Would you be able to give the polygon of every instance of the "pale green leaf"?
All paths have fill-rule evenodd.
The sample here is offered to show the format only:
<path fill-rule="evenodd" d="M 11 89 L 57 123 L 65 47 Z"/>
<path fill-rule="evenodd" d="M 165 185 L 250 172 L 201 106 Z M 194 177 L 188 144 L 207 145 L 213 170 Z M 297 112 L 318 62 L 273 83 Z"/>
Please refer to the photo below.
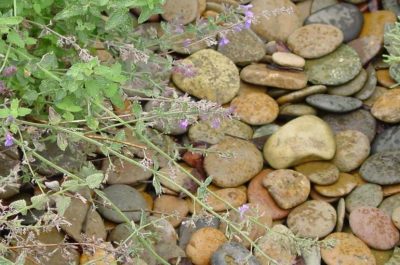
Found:
<path fill-rule="evenodd" d="M 86 179 L 86 183 L 88 186 L 88 187 L 92 189 L 99 188 L 104 178 L 104 177 L 103 173 L 95 173 L 91 175 L 89 175 Z"/>
<path fill-rule="evenodd" d="M 71 202 L 71 198 L 70 197 L 62 196 L 56 196 L 55 200 L 56 202 L 56 208 L 59 215 L 63 216 L 65 212 L 69 206 Z"/>
<path fill-rule="evenodd" d="M 25 215 L 27 214 L 27 206 L 26 201 L 21 199 L 22 200 L 17 200 L 12 202 L 9 206 L 22 214 Z"/>
<path fill-rule="evenodd" d="M 47 202 L 49 201 L 49 199 L 46 194 L 41 194 L 31 197 L 32 206 L 36 209 L 39 210 L 44 210 Z"/>
<path fill-rule="evenodd" d="M 4 25 L 9 26 L 16 25 L 20 24 L 23 20 L 23 17 L 18 16 L 15 16 L 11 17 L 0 17 L 0 25 Z"/>

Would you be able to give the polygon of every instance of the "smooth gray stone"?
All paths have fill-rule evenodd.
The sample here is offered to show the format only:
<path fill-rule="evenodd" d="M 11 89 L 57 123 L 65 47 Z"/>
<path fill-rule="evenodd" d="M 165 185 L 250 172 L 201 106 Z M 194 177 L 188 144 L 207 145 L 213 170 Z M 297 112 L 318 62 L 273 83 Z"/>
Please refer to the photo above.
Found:
<path fill-rule="evenodd" d="M 231 265 L 235 264 L 240 265 L 240 264 L 253 265 L 260 265 L 256 257 L 252 255 L 250 251 L 243 246 L 238 243 L 234 242 L 230 242 L 224 244 L 218 248 L 218 250 L 212 255 L 211 260 L 211 265 Z M 227 257 L 231 257 L 235 262 L 233 263 L 225 261 Z"/>
<path fill-rule="evenodd" d="M 356 38 L 359 34 L 361 30 L 363 23 L 363 15 L 355 5 L 347 3 L 341 3 L 333 5 L 324 8 L 312 14 L 306 19 L 304 23 L 305 25 L 317 23 L 325 24 L 329 24 L 337 27 L 342 30 L 344 37 L 344 42 L 350 41 Z"/>
<path fill-rule="evenodd" d="M 307 103 L 312 106 L 325 111 L 337 113 L 342 113 L 352 111 L 357 109 L 362 106 L 362 101 L 355 98 L 334 95 L 320 94 L 317 94 L 306 97 L 306 101 Z"/>
<path fill-rule="evenodd" d="M 400 183 L 400 150 L 398 151 L 388 151 L 377 153 L 369 157 L 362 165 L 360 169 L 360 173 L 363 179 L 371 183 L 382 185 L 389 185 L 396 184 Z"/>
<path fill-rule="evenodd" d="M 386 198 L 385 198 L 381 204 L 380 203 L 379 209 L 386 213 L 388 216 L 392 216 L 393 211 L 397 208 L 400 207 L 400 193 L 398 193 Z"/>
<path fill-rule="evenodd" d="M 220 224 L 220 223 L 219 219 L 213 216 L 214 217 L 205 217 L 197 219 L 193 224 L 190 219 L 186 219 L 188 220 L 181 223 L 179 230 L 179 246 L 183 249 L 185 249 L 189 241 L 192 234 L 196 231 L 202 228 L 207 227 L 211 227 L 218 228 Z"/>
<path fill-rule="evenodd" d="M 313 1 L 311 8 L 311 14 L 316 12 L 322 9 L 327 7 L 338 3 L 338 1 L 336 0 L 316 0 L 318 1 Z"/>
<path fill-rule="evenodd" d="M 361 100 L 365 100 L 371 97 L 372 95 L 375 91 L 377 84 L 376 72 L 375 69 L 371 63 L 366 69 L 368 76 L 367 80 L 362 89 L 354 95 L 353 96 Z"/>
<path fill-rule="evenodd" d="M 398 1 L 396 0 L 382 0 L 382 4 L 384 9 L 387 10 L 394 12 L 397 15 L 395 16 L 400 16 L 400 5 Z"/>
<path fill-rule="evenodd" d="M 377 135 L 371 146 L 371 152 L 372 154 L 385 151 L 399 151 L 400 149 L 400 125 L 398 125 L 389 128 Z"/>

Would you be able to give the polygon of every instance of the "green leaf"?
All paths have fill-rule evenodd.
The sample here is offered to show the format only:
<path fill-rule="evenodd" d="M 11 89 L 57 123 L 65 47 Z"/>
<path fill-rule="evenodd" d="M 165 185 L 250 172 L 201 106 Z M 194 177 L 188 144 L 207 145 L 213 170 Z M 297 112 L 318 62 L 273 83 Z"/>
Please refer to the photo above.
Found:
<path fill-rule="evenodd" d="M 31 197 L 32 206 L 36 209 L 39 210 L 44 210 L 47 202 L 49 201 L 49 199 L 46 194 L 41 194 Z"/>
<path fill-rule="evenodd" d="M 12 202 L 9 206 L 22 214 L 25 215 L 27 214 L 27 206 L 26 201 L 21 199 L 22 200 L 17 200 Z"/>
<path fill-rule="evenodd" d="M 71 198 L 70 197 L 62 196 L 56 196 L 55 200 L 56 202 L 56 208 L 59 215 L 63 216 L 65 212 L 69 206 L 71 202 Z"/>
<path fill-rule="evenodd" d="M 129 11 L 130 10 L 123 8 L 125 9 L 118 9 L 113 11 L 107 21 L 106 20 L 105 29 L 107 31 L 109 31 L 128 22 L 130 18 L 128 13 Z"/>
<path fill-rule="evenodd" d="M 104 174 L 102 173 L 95 173 L 91 175 L 89 175 L 86 179 L 86 183 L 90 189 L 92 189 L 99 188 L 104 178 Z"/>
<path fill-rule="evenodd" d="M 9 43 L 14 44 L 17 46 L 21 48 L 23 48 L 25 47 L 25 43 L 24 41 L 20 36 L 15 30 L 13 30 L 9 32 L 7 36 L 7 39 Z"/>
<path fill-rule="evenodd" d="M 68 145 L 68 143 L 66 135 L 63 133 L 58 133 L 57 136 L 57 146 L 63 151 L 65 151 Z"/>
<path fill-rule="evenodd" d="M 60 114 L 59 114 L 55 111 L 53 107 L 49 107 L 48 113 L 49 111 L 48 119 L 49 117 L 49 123 L 52 125 L 56 125 L 60 123 L 61 122 L 61 118 Z"/>
<path fill-rule="evenodd" d="M 23 20 L 23 17 L 18 16 L 15 16 L 11 17 L 0 17 L 0 25 L 4 25 L 9 26 L 16 25 L 20 24 Z"/>
<path fill-rule="evenodd" d="M 11 114 L 9 109 L 7 108 L 3 108 L 5 109 L 0 109 L 0 118 L 7 118 Z"/>
<path fill-rule="evenodd" d="M 42 58 L 38 64 L 42 67 L 48 70 L 50 70 L 58 68 L 58 66 L 57 57 L 55 56 L 53 52 L 49 53 L 46 53 L 46 54 L 42 56 Z"/>
<path fill-rule="evenodd" d="M 82 15 L 86 13 L 86 9 L 88 8 L 84 8 L 81 6 L 76 5 L 72 5 L 62 10 L 61 12 L 57 13 L 55 17 L 54 16 L 54 20 L 64 20 L 73 17 Z"/>
<path fill-rule="evenodd" d="M 27 108 L 20 107 L 19 109 L 18 107 L 18 115 L 16 116 L 21 117 L 25 116 L 29 114 L 30 114 L 32 110 Z"/>
<path fill-rule="evenodd" d="M 110 67 L 103 65 L 96 66 L 94 70 L 95 74 L 103 77 L 108 80 L 119 83 L 123 84 L 126 80 L 126 78 L 125 76 L 121 74 L 122 70 L 122 68 L 121 64 L 117 63 Z"/>
<path fill-rule="evenodd" d="M 103 90 L 106 97 L 110 98 L 116 95 L 119 90 L 119 86 L 117 84 L 113 83 L 107 83 L 107 84 L 103 86 Z"/>
<path fill-rule="evenodd" d="M 30 104 L 38 98 L 38 93 L 34 90 L 27 90 L 22 97 L 24 99 L 30 103 Z"/>
<path fill-rule="evenodd" d="M 56 104 L 57 107 L 63 110 L 65 110 L 71 112 L 78 112 L 82 111 L 82 108 L 75 103 L 75 101 L 74 97 L 70 95 L 70 96 L 65 97 L 61 102 L 57 103 Z"/>
<path fill-rule="evenodd" d="M 98 128 L 99 122 L 97 119 L 92 116 L 86 116 L 85 118 L 88 126 L 90 129 L 95 130 Z"/>
<path fill-rule="evenodd" d="M 73 121 L 75 117 L 74 116 L 73 114 L 67 111 L 68 112 L 64 112 L 62 116 L 66 121 Z"/>
<path fill-rule="evenodd" d="M 124 102 L 121 96 L 122 95 L 116 94 L 113 96 L 108 98 L 111 100 L 112 104 L 119 108 L 123 108 L 124 106 Z"/>

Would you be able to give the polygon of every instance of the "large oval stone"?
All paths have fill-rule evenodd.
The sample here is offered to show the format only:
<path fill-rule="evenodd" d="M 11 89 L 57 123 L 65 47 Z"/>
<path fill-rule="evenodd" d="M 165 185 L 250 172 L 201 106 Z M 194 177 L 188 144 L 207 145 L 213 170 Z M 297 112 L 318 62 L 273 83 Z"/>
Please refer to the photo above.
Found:
<path fill-rule="evenodd" d="M 316 108 L 330 112 L 339 113 L 343 113 L 355 110 L 362 106 L 362 101 L 358 99 L 351 97 L 347 97 L 335 95 L 320 94 L 316 94 L 307 97 L 306 100 L 307 103 Z"/>
<path fill-rule="evenodd" d="M 228 58 L 220 53 L 210 49 L 205 49 L 197 52 L 182 60 L 182 64 L 188 67 L 193 68 L 194 74 L 190 76 L 185 76 L 181 73 L 177 72 L 173 73 L 172 77 L 173 81 L 180 89 L 189 94 L 202 99 L 207 99 L 222 104 L 229 102 L 238 93 L 240 84 L 239 72 L 234 63 Z"/>
<path fill-rule="evenodd" d="M 237 187 L 246 182 L 262 170 L 263 162 L 263 158 L 261 153 L 255 146 L 255 145 L 247 141 L 230 137 L 228 137 L 208 149 L 208 154 L 204 160 L 204 167 L 208 175 L 213 176 L 213 183 L 221 187 Z"/>
<path fill-rule="evenodd" d="M 378 137 L 375 138 L 371 148 L 372 153 L 376 153 L 386 151 L 393 151 L 400 150 L 400 125 L 398 125 L 389 128 L 376 136 Z"/>
<path fill-rule="evenodd" d="M 363 163 L 360 169 L 360 173 L 363 179 L 369 182 L 381 185 L 387 185 L 396 184 L 400 183 L 400 151 L 387 151 L 372 155 Z"/>
<path fill-rule="evenodd" d="M 383 94 L 374 104 L 371 110 L 372 115 L 378 119 L 388 123 L 395 123 L 400 122 L 400 89 L 392 89 Z"/>
<path fill-rule="evenodd" d="M 306 115 L 295 119 L 287 123 L 283 126 L 268 139 L 263 149 L 264 157 L 272 167 L 279 169 L 286 168 L 306 162 L 318 160 L 328 160 L 333 158 L 336 147 L 333 133 L 328 124 L 327 124 L 318 117 L 310 115 Z"/>

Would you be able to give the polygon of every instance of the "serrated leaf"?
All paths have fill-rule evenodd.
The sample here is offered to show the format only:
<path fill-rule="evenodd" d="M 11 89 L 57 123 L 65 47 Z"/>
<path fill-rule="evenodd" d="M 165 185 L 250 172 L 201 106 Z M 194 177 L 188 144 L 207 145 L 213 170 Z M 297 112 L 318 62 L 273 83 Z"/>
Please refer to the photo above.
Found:
<path fill-rule="evenodd" d="M 130 10 L 123 8 L 125 9 L 118 9 L 111 13 L 111 14 L 107 21 L 106 20 L 105 29 L 107 31 L 109 31 L 123 24 L 127 23 L 127 22 L 130 18 L 128 13 L 129 11 Z"/>
<path fill-rule="evenodd" d="M 76 105 L 74 98 L 72 96 L 68 96 L 64 98 L 63 99 L 61 102 L 57 103 L 56 104 L 57 107 L 63 110 L 65 110 L 71 112 L 78 112 L 82 111 L 82 108 L 80 106 Z"/>
<path fill-rule="evenodd" d="M 17 200 L 15 201 L 11 202 L 9 206 L 22 214 L 25 215 L 27 214 L 27 205 L 25 200 Z"/>
<path fill-rule="evenodd" d="M 99 188 L 104 178 L 104 174 L 102 173 L 93 173 L 95 174 L 89 175 L 86 179 L 86 183 L 88 187 L 92 189 Z"/>
<path fill-rule="evenodd" d="M 87 125 L 90 129 L 95 130 L 98 128 L 99 122 L 97 119 L 92 116 L 86 116 L 86 119 L 85 117 L 87 124 Z"/>
<path fill-rule="evenodd" d="M 48 110 L 49 114 L 48 116 L 49 120 L 49 123 L 52 125 L 56 125 L 60 123 L 61 122 L 61 118 L 60 114 L 59 114 L 55 111 L 53 107 L 49 107 L 49 112 Z"/>
<path fill-rule="evenodd" d="M 18 117 L 22 117 L 27 115 L 31 113 L 32 110 L 27 108 L 20 107 L 19 109 L 18 107 Z"/>
<path fill-rule="evenodd" d="M 19 47 L 24 49 L 25 43 L 24 41 L 15 30 L 13 30 L 8 33 L 7 38 L 8 42 L 14 44 Z"/>
<path fill-rule="evenodd" d="M 0 17 L 0 25 L 4 25 L 9 26 L 16 25 L 20 24 L 23 20 L 23 17 L 18 16 L 15 16 L 11 17 Z"/>
<path fill-rule="evenodd" d="M 56 196 L 55 201 L 56 201 L 56 205 L 57 213 L 63 216 L 65 212 L 69 206 L 71 202 L 71 198 L 70 197 L 62 196 Z"/>
<path fill-rule="evenodd" d="M 86 9 L 76 5 L 72 5 L 72 6 L 66 8 L 61 11 L 62 12 L 57 13 L 55 17 L 54 16 L 54 20 L 64 20 L 72 17 L 77 16 L 83 15 L 86 11 Z"/>
<path fill-rule="evenodd" d="M 42 56 L 42 58 L 38 64 L 43 68 L 48 69 L 46 70 L 56 69 L 58 66 L 57 58 L 54 54 L 53 52 L 49 53 L 46 53 L 46 54 Z"/>
<path fill-rule="evenodd" d="M 58 133 L 57 136 L 57 146 L 63 151 L 65 151 L 68 145 L 68 143 L 66 135 L 63 133 Z"/>
<path fill-rule="evenodd" d="M 32 206 L 36 209 L 39 210 L 44 210 L 47 202 L 49 201 L 49 199 L 46 194 L 41 194 L 31 197 Z"/>

